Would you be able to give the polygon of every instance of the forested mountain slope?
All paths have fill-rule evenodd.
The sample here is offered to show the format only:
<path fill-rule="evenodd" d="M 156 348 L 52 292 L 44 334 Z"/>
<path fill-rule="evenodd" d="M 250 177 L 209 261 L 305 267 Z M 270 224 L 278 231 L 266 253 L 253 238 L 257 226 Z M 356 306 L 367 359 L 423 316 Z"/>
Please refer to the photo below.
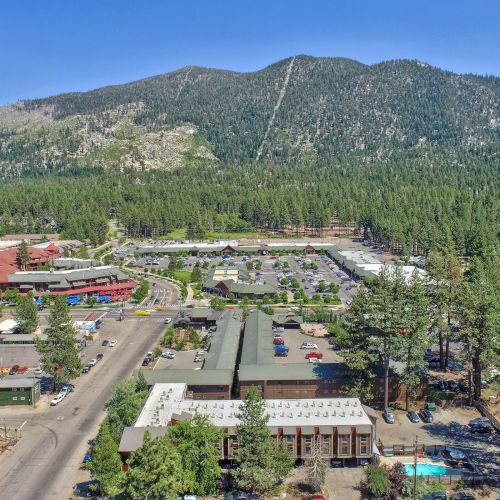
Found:
<path fill-rule="evenodd" d="M 500 78 L 453 74 L 416 61 L 398 60 L 368 66 L 348 59 L 296 56 L 249 74 L 193 67 L 123 85 L 107 87 L 84 93 L 73 93 L 24 102 L 0 109 L 0 172 L 7 176 L 44 171 L 57 171 L 85 166 L 152 168 L 170 169 L 178 166 L 218 161 L 229 163 L 259 160 L 292 163 L 356 156 L 363 162 L 387 160 L 405 150 L 410 156 L 419 155 L 428 147 L 452 148 L 466 151 L 481 149 L 493 159 L 498 159 L 500 131 Z"/>

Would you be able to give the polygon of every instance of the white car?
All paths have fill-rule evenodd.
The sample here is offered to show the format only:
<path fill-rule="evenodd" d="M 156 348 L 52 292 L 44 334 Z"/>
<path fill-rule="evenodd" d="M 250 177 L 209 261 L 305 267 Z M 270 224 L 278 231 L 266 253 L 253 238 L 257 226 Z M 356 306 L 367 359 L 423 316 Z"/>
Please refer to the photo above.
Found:
<path fill-rule="evenodd" d="M 40 368 L 36 368 L 38 369 L 35 369 L 34 373 L 35 377 L 39 377 L 43 376 L 44 373 L 42 369 Z"/>
<path fill-rule="evenodd" d="M 51 406 L 55 406 L 59 404 L 66 396 L 66 393 L 59 393 L 51 400 L 50 404 Z"/>
<path fill-rule="evenodd" d="M 170 324 L 172 322 L 172 318 L 167 317 L 167 318 L 164 319 L 164 324 Z"/>
<path fill-rule="evenodd" d="M 309 358 L 308 361 L 310 363 L 317 364 L 322 362 L 322 360 L 318 358 Z"/>
<path fill-rule="evenodd" d="M 115 340 L 111 340 L 109 343 L 109 347 L 113 347 L 117 345 L 117 341 Z"/>
<path fill-rule="evenodd" d="M 93 358 L 88 362 L 89 365 L 94 366 L 96 365 L 97 361 L 97 359 Z"/>
<path fill-rule="evenodd" d="M 301 345 L 301 349 L 318 349 L 318 348 L 317 344 L 310 342 L 305 342 Z"/>
<path fill-rule="evenodd" d="M 176 354 L 170 351 L 165 351 L 167 352 L 163 352 L 161 356 L 164 358 L 169 359 L 174 359 Z"/>

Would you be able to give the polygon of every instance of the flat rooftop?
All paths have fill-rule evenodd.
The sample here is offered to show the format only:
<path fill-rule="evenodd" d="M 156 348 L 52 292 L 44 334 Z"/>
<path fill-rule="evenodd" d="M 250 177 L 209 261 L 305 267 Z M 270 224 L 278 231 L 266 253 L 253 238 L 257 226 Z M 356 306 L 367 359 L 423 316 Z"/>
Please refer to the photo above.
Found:
<path fill-rule="evenodd" d="M 186 383 L 168 384 L 155 384 L 134 427 L 157 427 L 170 425 L 172 420 L 189 419 L 196 414 L 206 415 L 213 424 L 219 427 L 235 428 L 239 423 L 238 413 L 242 404 L 242 400 L 212 400 L 202 401 L 187 399 L 185 397 L 187 387 Z M 266 405 L 265 412 L 269 417 L 268 427 L 302 426 L 301 427 L 372 425 L 370 420 L 358 398 L 318 398 L 316 399 L 281 399 L 265 400 Z"/>

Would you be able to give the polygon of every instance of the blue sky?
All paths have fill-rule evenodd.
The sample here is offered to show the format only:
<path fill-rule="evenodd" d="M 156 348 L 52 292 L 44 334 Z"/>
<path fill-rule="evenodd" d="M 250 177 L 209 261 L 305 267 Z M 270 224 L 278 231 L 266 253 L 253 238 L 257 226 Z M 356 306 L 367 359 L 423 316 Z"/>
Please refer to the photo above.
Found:
<path fill-rule="evenodd" d="M 243 71 L 256 70 L 276 61 L 297 54 L 349 57 L 369 64 L 396 58 L 418 59 L 452 71 L 500 75 L 500 0 L 223 0 L 44 0 L 4 0 L 0 5 L 0 105 L 25 98 L 42 97 L 68 91 L 87 90 L 109 84 L 122 83 L 170 71 L 188 65 L 199 65 Z"/>

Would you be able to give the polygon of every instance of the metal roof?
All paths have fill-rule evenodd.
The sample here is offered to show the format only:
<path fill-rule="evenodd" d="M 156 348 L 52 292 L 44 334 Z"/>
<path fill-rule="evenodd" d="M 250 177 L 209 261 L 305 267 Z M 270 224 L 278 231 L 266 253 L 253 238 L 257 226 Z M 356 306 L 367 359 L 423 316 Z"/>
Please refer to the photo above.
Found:
<path fill-rule="evenodd" d="M 239 309 L 225 310 L 221 317 L 217 322 L 217 330 L 213 335 L 209 351 L 206 356 L 202 371 L 209 370 L 234 370 L 237 356 L 241 331 L 242 311 Z"/>
<path fill-rule="evenodd" d="M 10 378 L 0 379 L 0 389 L 19 388 L 31 388 L 38 384 L 40 384 L 40 380 L 35 378 L 14 378 L 8 377 Z"/>
<path fill-rule="evenodd" d="M 344 371 L 340 363 L 323 363 L 319 364 L 301 363 L 289 363 L 279 364 L 275 363 L 264 365 L 256 364 L 240 365 L 238 373 L 238 377 L 240 381 L 277 380 L 315 380 L 319 379 L 328 380 L 333 380 L 342 377 Z"/>
<path fill-rule="evenodd" d="M 193 370 L 189 369 L 182 369 L 169 368 L 160 370 L 140 369 L 134 373 L 142 372 L 148 385 L 153 385 L 159 383 L 185 383 L 192 386 L 200 385 L 201 386 L 231 386 L 233 382 L 233 375 L 234 369 L 214 369 L 210 370 L 206 369 Z"/>
<path fill-rule="evenodd" d="M 259 310 L 255 310 L 249 313 L 245 324 L 244 337 L 240 365 L 261 365 L 270 364 L 274 365 L 275 362 L 274 357 L 273 334 L 272 327 L 272 318 L 265 313 Z"/>
<path fill-rule="evenodd" d="M 164 435 L 168 433 L 168 427 L 125 427 L 122 435 L 118 449 L 119 452 L 131 452 L 136 450 L 142 446 L 146 430 L 150 432 L 152 438 L 155 438 Z"/>

